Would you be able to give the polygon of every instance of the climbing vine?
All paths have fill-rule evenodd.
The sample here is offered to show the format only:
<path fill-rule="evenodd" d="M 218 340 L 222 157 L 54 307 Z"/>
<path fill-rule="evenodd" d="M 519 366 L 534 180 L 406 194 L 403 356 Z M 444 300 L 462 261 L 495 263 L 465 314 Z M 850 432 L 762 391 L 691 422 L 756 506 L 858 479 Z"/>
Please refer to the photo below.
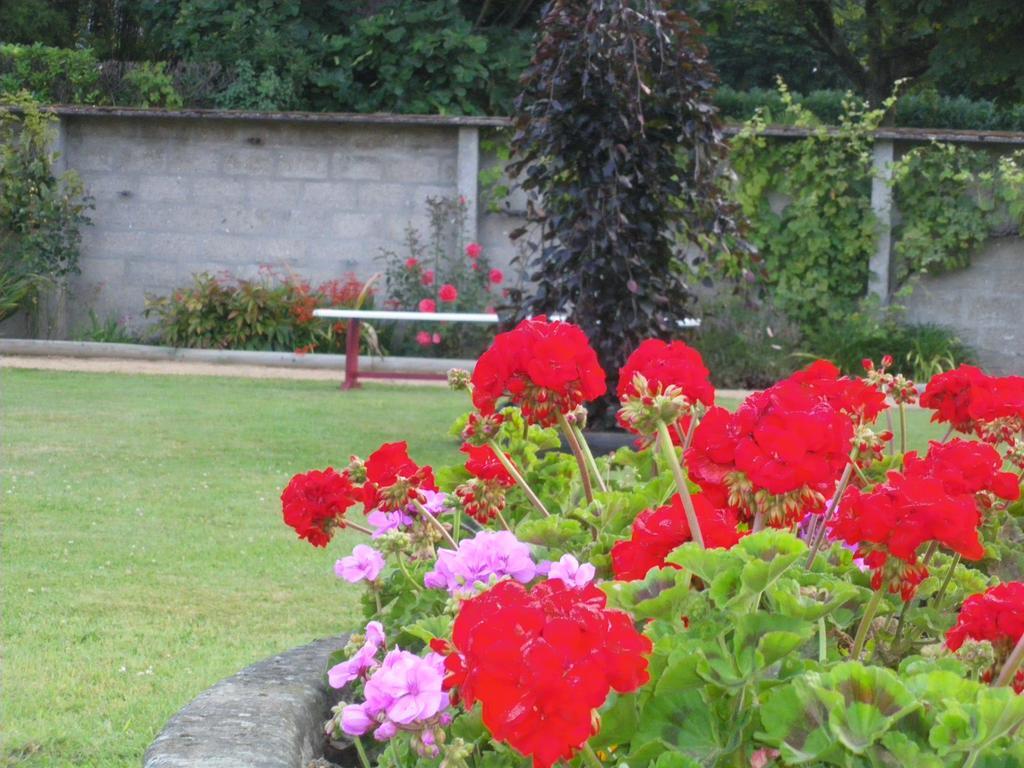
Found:
<path fill-rule="evenodd" d="M 749 223 L 749 237 L 759 250 L 762 280 L 779 308 L 808 331 L 832 317 L 846 316 L 866 293 L 869 260 L 876 247 L 877 222 L 871 206 L 873 133 L 881 123 L 885 110 L 872 110 L 851 97 L 846 100 L 838 126 L 826 128 L 780 84 L 780 94 L 787 112 L 785 122 L 809 129 L 809 136 L 794 139 L 765 136 L 766 122 L 761 112 L 746 123 L 731 144 L 730 164 L 735 172 L 733 191 Z M 897 223 L 893 232 L 896 286 L 910 287 L 913 275 L 967 267 L 978 247 L 995 234 L 1018 234 L 1024 221 L 1024 151 L 998 157 L 987 151 L 937 142 L 912 148 L 894 163 L 892 170 Z"/>
<path fill-rule="evenodd" d="M 851 98 L 847 100 L 839 126 L 830 129 L 820 124 L 815 116 L 795 101 L 783 85 L 781 93 L 789 122 L 811 130 L 806 138 L 787 140 L 764 136 L 765 120 L 760 113 L 746 123 L 731 144 L 730 163 L 737 176 L 734 192 L 750 225 L 749 237 L 760 252 L 762 280 L 772 292 L 777 307 L 803 326 L 812 326 L 829 317 L 846 313 L 866 292 L 869 260 L 874 248 L 876 223 L 870 204 L 872 134 L 883 118 L 882 110 L 868 110 Z"/>

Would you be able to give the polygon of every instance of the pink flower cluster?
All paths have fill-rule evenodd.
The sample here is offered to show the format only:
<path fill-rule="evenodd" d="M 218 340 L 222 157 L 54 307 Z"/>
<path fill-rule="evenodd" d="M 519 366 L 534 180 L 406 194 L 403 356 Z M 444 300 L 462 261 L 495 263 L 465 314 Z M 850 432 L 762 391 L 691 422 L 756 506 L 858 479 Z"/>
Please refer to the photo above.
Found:
<path fill-rule="evenodd" d="M 485 531 L 478 532 L 472 539 L 465 539 L 459 543 L 457 550 L 439 549 L 435 569 L 424 576 L 424 585 L 431 589 L 447 589 L 452 596 L 468 597 L 497 580 L 509 577 L 525 585 L 538 574 L 537 564 L 532 559 L 529 546 L 507 531 Z"/>

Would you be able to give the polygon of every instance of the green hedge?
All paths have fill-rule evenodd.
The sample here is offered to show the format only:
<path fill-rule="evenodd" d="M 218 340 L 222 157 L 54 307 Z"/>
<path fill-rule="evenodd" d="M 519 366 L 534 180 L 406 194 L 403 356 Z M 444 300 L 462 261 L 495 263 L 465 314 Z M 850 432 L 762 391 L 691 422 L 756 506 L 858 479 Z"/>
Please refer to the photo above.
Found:
<path fill-rule="evenodd" d="M 972 130 L 1024 131 L 1024 104 L 1001 108 L 991 101 L 973 100 L 962 97 L 945 97 L 932 92 L 909 93 L 899 98 L 893 111 L 896 126 Z M 716 93 L 715 102 L 727 120 L 739 122 L 749 120 L 759 107 L 767 110 L 766 120 L 770 123 L 784 123 L 787 119 L 785 107 L 777 90 L 757 89 L 739 91 L 723 86 Z M 827 124 L 838 124 L 843 114 L 843 102 L 846 97 L 846 92 L 832 90 L 793 95 L 796 102 Z"/>
<path fill-rule="evenodd" d="M 0 95 L 27 91 L 36 100 L 43 103 L 88 104 L 98 103 L 99 97 L 100 64 L 90 49 L 79 50 L 55 48 L 38 44 L 27 46 L 0 43 Z"/>

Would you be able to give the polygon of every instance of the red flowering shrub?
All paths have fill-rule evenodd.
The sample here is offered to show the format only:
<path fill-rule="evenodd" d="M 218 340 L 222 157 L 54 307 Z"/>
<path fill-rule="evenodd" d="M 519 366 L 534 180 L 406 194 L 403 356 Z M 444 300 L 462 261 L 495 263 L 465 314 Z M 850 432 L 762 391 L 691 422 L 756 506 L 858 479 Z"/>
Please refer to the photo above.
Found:
<path fill-rule="evenodd" d="M 408 454 L 408 447 L 405 441 L 384 444 L 368 457 L 365 464 L 366 481 L 363 487 L 363 499 L 366 510 L 379 509 L 386 512 L 405 508 L 413 499 L 422 501 L 421 490 L 436 490 L 432 469 L 428 466 L 421 467 L 411 460 Z"/>
<path fill-rule="evenodd" d="M 642 580 L 652 568 L 667 566 L 666 557 L 675 549 L 692 538 L 680 496 L 675 493 L 670 504 L 641 512 L 633 522 L 630 539 L 614 543 L 611 552 L 612 566 L 614 577 L 619 580 Z M 716 509 L 704 494 L 695 494 L 692 498 L 706 548 L 730 548 L 742 537 L 737 528 L 738 521 L 734 511 L 724 508 Z"/>
<path fill-rule="evenodd" d="M 281 495 L 284 522 L 295 530 L 300 538 L 307 540 L 315 547 L 324 547 L 331 540 L 335 528 L 345 528 L 344 516 L 348 508 L 360 501 L 358 492 L 347 473 L 339 473 L 329 467 L 323 471 L 315 470 L 294 476 Z"/>
<path fill-rule="evenodd" d="M 597 731 L 592 711 L 602 706 L 612 688 L 621 693 L 634 691 L 649 680 L 646 655 L 652 650 L 652 642 L 635 630 L 629 614 L 606 609 L 606 595 L 591 584 L 578 589 L 553 578 L 528 590 L 514 581 L 503 581 L 480 595 L 463 602 L 454 624 L 452 637 L 455 652 L 447 657 L 446 666 L 450 674 L 447 685 L 456 687 L 467 708 L 481 701 L 483 722 L 493 736 L 533 759 L 535 768 L 548 768 L 561 759 L 568 760 Z"/>
<path fill-rule="evenodd" d="M 810 394 L 826 400 L 835 410 L 845 413 L 857 422 L 872 423 L 886 407 L 886 397 L 884 392 L 876 386 L 858 378 L 840 376 L 840 370 L 829 361 L 819 360 L 794 373 L 779 385 L 789 382 L 798 386 Z"/>
<path fill-rule="evenodd" d="M 853 428 L 850 419 L 832 406 L 827 398 L 810 390 L 800 381 L 784 381 L 769 389 L 751 394 L 733 415 L 720 408 L 710 409 L 697 428 L 687 458 L 691 476 L 717 503 L 725 501 L 747 519 L 763 513 L 768 526 L 786 527 L 801 519 L 806 512 L 820 510 L 846 465 L 851 447 Z"/>
<path fill-rule="evenodd" d="M 958 651 L 966 640 L 987 641 L 992 644 L 996 657 L 995 665 L 984 673 L 982 679 L 989 683 L 1024 634 L 1024 582 L 1009 582 L 992 587 L 983 593 L 970 596 L 964 602 L 955 625 L 946 633 L 946 643 L 951 651 Z M 1024 694 L 1024 670 L 1019 670 L 1010 682 L 1017 694 Z"/>
<path fill-rule="evenodd" d="M 514 485 L 515 481 L 498 459 L 490 446 L 475 446 L 466 442 L 460 450 L 468 456 L 465 466 L 473 478 L 455 488 L 454 493 L 462 503 L 465 512 L 480 523 L 485 524 L 499 516 L 505 506 L 505 490 Z"/>
<path fill-rule="evenodd" d="M 904 456 L 904 475 L 911 477 L 932 477 L 939 480 L 947 493 L 954 496 L 963 495 L 989 494 L 1004 500 L 1011 501 L 1020 498 L 1020 477 L 1014 473 L 1002 471 L 1003 459 L 991 445 L 979 442 L 956 439 L 946 443 L 930 442 L 927 454 L 920 458 L 914 450 Z M 990 497 L 984 506 L 991 506 Z"/>
<path fill-rule="evenodd" d="M 963 364 L 956 369 L 934 376 L 928 383 L 919 401 L 922 407 L 936 410 L 931 419 L 934 422 L 947 423 L 960 432 L 973 432 L 975 424 L 970 408 L 977 388 L 985 386 L 990 377 L 974 366 Z"/>
<path fill-rule="evenodd" d="M 872 585 L 877 590 L 884 582 L 892 592 L 901 592 L 905 601 L 910 598 L 928 572 L 916 559 L 922 543 L 936 541 L 968 560 L 978 560 L 985 555 L 978 531 L 980 516 L 973 497 L 949 495 L 940 479 L 924 476 L 910 477 L 890 472 L 889 481 L 866 493 L 851 487 L 841 501 L 838 515 L 832 525 L 832 536 L 858 547 L 857 554 L 874 571 Z"/>
<path fill-rule="evenodd" d="M 484 414 L 494 413 L 499 399 L 507 396 L 513 404 L 519 406 L 527 422 L 548 426 L 556 424 L 558 413 L 566 414 L 580 405 L 603 395 L 606 390 L 605 374 L 583 332 L 576 326 L 567 323 L 548 321 L 546 317 L 540 316 L 522 321 L 512 330 L 498 335 L 488 350 L 480 357 L 472 374 L 473 404 Z"/>

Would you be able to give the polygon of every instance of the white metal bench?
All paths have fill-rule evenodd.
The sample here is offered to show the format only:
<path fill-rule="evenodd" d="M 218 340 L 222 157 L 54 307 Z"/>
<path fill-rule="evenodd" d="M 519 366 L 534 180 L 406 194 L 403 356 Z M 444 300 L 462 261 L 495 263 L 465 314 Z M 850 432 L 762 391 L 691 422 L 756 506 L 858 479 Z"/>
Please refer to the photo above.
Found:
<path fill-rule="evenodd" d="M 346 333 L 346 343 L 345 378 L 341 385 L 342 389 L 347 390 L 359 387 L 359 356 L 360 320 L 427 321 L 497 324 L 499 320 L 497 313 L 429 312 L 421 312 L 390 310 L 322 309 L 314 309 L 314 317 L 334 320 L 343 319 L 348 321 Z M 363 375 L 381 378 L 406 379 L 416 379 L 427 378 L 421 374 L 406 374 L 391 372 L 381 372 Z M 679 328 L 694 328 L 700 326 L 700 319 L 686 318 L 678 321 Z M 564 319 L 561 315 L 550 315 L 552 320 Z"/>

